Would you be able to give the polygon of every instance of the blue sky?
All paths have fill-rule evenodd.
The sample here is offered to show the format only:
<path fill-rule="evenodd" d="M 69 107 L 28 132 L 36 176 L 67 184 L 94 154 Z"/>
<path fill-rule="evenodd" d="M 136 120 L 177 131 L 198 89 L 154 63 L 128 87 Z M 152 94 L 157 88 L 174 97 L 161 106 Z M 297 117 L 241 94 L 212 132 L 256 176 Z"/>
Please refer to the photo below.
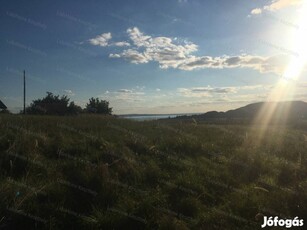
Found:
<path fill-rule="evenodd" d="M 205 112 L 211 110 L 223 111 L 258 101 L 265 100 L 274 86 L 281 79 L 290 60 L 296 57 L 299 51 L 293 48 L 299 24 L 298 16 L 303 0 L 244 0 L 175 0 L 161 1 L 134 0 L 40 1 L 42 0 L 20 1 L 2 1 L 0 12 L 1 41 L 0 46 L 0 99 L 15 113 L 22 108 L 22 72 L 25 68 L 27 75 L 27 105 L 34 99 L 43 97 L 47 91 L 62 95 L 66 94 L 80 106 L 84 106 L 90 97 L 98 97 L 109 101 L 115 113 L 119 114 L 134 113 L 178 113 Z M 295 82 L 296 91 L 285 99 L 305 100 L 306 74 L 306 67 Z"/>

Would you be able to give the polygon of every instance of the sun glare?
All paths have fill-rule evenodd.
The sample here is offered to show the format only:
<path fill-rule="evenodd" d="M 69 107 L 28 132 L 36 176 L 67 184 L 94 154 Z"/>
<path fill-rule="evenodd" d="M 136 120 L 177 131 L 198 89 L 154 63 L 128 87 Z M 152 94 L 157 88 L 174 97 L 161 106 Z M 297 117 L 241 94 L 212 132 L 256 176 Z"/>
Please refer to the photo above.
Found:
<path fill-rule="evenodd" d="M 307 3 L 305 0 L 300 11 L 299 26 L 297 33 L 293 42 L 293 48 L 292 48 L 296 55 L 292 58 L 290 63 L 285 72 L 283 77 L 286 79 L 293 80 L 297 80 L 303 69 L 307 60 L 307 29 L 306 25 L 307 19 Z"/>
<path fill-rule="evenodd" d="M 307 21 L 307 1 L 304 2 L 299 12 L 300 14 L 298 21 L 299 29 L 298 27 L 297 33 L 293 42 L 292 50 L 295 54 L 290 60 L 290 62 L 285 71 L 282 77 L 275 87 L 267 97 L 267 101 L 273 102 L 289 100 L 293 99 L 295 93 L 295 89 L 296 83 L 304 69 L 304 67 L 307 61 L 307 28 L 305 25 Z M 276 103 L 269 103 L 263 105 L 255 120 L 263 125 L 258 134 L 258 144 L 260 144 L 266 132 L 268 125 L 271 122 L 273 115 L 277 112 Z M 284 108 L 285 111 L 290 108 Z"/>

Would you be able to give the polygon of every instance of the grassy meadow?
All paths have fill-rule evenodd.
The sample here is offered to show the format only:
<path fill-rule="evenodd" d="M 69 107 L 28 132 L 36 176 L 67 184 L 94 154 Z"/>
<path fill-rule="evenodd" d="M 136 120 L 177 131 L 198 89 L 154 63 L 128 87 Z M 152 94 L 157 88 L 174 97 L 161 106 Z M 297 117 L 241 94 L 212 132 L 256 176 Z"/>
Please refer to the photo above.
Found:
<path fill-rule="evenodd" d="M 40 116 L 0 115 L 0 229 L 180 229 L 260 229 L 263 215 L 285 218 L 307 218 L 307 124 L 284 127 L 277 126 L 263 127 L 255 125 L 223 124 L 209 124 L 187 120 L 183 122 L 175 120 L 145 121 L 140 122 L 104 116 L 88 115 L 70 117 Z M 259 133 L 264 133 L 261 140 Z"/>

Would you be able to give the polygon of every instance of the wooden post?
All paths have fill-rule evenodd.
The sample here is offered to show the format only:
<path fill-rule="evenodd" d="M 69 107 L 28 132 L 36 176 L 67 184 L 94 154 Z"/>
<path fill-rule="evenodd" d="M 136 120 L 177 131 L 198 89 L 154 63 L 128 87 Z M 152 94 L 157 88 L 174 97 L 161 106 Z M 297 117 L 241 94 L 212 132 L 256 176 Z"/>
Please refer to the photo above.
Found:
<path fill-rule="evenodd" d="M 25 73 L 25 69 L 23 72 L 24 89 L 24 102 L 23 100 L 24 105 L 24 109 L 23 113 L 26 114 L 26 104 L 25 106 L 26 102 L 26 86 Z"/>

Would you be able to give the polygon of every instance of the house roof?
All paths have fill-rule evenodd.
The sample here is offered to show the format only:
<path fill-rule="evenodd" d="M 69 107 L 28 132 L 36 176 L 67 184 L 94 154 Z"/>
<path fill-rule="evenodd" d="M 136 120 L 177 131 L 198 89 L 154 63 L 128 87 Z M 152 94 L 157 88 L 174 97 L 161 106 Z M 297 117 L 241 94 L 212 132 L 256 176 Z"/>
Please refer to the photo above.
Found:
<path fill-rule="evenodd" d="M 0 100 L 0 109 L 7 109 L 7 108 L 4 103 Z"/>

